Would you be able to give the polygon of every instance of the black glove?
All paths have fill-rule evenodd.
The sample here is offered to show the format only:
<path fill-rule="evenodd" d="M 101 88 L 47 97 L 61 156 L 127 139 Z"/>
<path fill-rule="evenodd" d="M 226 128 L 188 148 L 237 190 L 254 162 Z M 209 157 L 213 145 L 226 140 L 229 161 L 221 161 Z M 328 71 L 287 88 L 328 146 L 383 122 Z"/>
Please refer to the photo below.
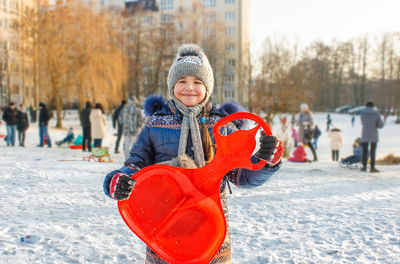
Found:
<path fill-rule="evenodd" d="M 274 136 L 267 136 L 264 131 L 261 131 L 260 140 L 260 149 L 256 152 L 255 156 L 260 159 L 263 160 L 267 161 L 267 165 L 273 166 L 280 162 L 281 159 L 284 151 L 284 148 L 282 143 L 279 139 Z"/>
<path fill-rule="evenodd" d="M 125 200 L 129 198 L 132 191 L 134 187 L 136 181 L 134 179 L 123 173 L 116 173 L 112 178 L 110 182 L 109 192 L 111 197 L 117 200 Z"/>

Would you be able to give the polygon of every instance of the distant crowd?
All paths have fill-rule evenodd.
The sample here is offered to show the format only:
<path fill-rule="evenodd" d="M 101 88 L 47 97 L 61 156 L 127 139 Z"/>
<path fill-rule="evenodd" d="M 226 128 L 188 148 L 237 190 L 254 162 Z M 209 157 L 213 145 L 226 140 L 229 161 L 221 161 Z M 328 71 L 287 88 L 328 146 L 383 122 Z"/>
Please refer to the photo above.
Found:
<path fill-rule="evenodd" d="M 369 101 L 366 105 L 360 116 L 362 127 L 361 135 L 353 141 L 353 155 L 340 160 L 341 166 L 356 167 L 354 164 L 360 163 L 361 167 L 361 171 L 367 171 L 367 167 L 368 155 L 370 162 L 370 172 L 380 172 L 375 168 L 376 151 L 378 140 L 378 130 L 384 126 L 384 122 L 374 106 L 373 102 Z M 292 131 L 291 136 L 294 141 L 295 149 L 291 157 L 287 160 L 295 162 L 313 162 L 318 161 L 317 153 L 318 145 L 318 140 L 322 133 L 319 127 L 314 124 L 313 115 L 307 104 L 300 104 L 300 112 L 297 121 L 292 115 Z M 339 161 L 339 158 L 340 150 L 343 144 L 341 130 L 336 127 L 332 127 L 332 120 L 329 112 L 327 115 L 326 130 L 330 139 L 330 145 L 332 157 L 332 161 Z M 306 154 L 305 147 L 310 148 L 313 156 L 312 160 L 308 159 Z M 351 119 L 351 125 L 354 126 L 355 119 L 354 114 Z"/>
<path fill-rule="evenodd" d="M 370 172 L 378 172 L 375 166 L 376 151 L 378 140 L 378 129 L 383 127 L 384 123 L 381 117 L 374 107 L 373 102 L 368 102 L 361 114 L 362 131 L 360 136 L 353 141 L 353 155 L 339 160 L 341 148 L 343 144 L 341 130 L 337 127 L 332 126 L 331 114 L 327 113 L 326 130 L 331 141 L 330 147 L 333 161 L 339 161 L 343 165 L 361 164 L 361 171 L 367 171 L 368 155 L 370 159 Z M 314 124 L 313 115 L 307 104 L 303 103 L 300 107 L 300 111 L 297 120 L 293 114 L 291 123 L 292 125 L 291 136 L 294 142 L 295 149 L 292 155 L 288 160 L 295 162 L 314 162 L 318 161 L 317 151 L 318 147 L 318 140 L 322 133 L 320 128 Z M 144 119 L 135 97 L 131 96 L 128 101 L 122 100 L 120 106 L 114 110 L 112 120 L 113 126 L 116 131 L 115 153 L 119 153 L 119 147 L 122 136 L 124 137 L 123 149 L 125 157 L 129 157 L 129 153 Z M 77 143 L 82 145 L 82 151 L 91 151 L 93 147 L 101 147 L 103 140 L 106 136 L 106 121 L 105 112 L 101 103 L 96 103 L 93 110 L 90 102 L 86 102 L 85 107 L 80 115 L 80 121 L 82 128 L 82 133 Z M 26 131 L 29 127 L 28 113 L 23 103 L 17 108 L 14 103 L 10 103 L 8 108 L 3 112 L 2 117 L 6 125 L 7 134 L 4 138 L 8 146 L 15 146 L 17 136 L 19 145 L 24 148 L 25 144 Z M 52 148 L 52 144 L 48 130 L 48 123 L 51 116 L 45 104 L 39 103 L 39 147 L 47 146 Z M 73 143 L 75 136 L 71 127 L 63 140 L 55 141 L 57 145 L 69 144 Z M 307 158 L 305 147 L 309 148 L 313 156 L 312 160 Z M 351 125 L 354 126 L 355 116 L 351 117 Z"/>
<path fill-rule="evenodd" d="M 61 140 L 54 142 L 60 146 L 67 144 L 77 144 L 81 145 L 82 151 L 92 151 L 92 147 L 102 147 L 102 142 L 106 135 L 106 118 L 104 109 L 101 103 L 96 103 L 93 110 L 91 102 L 86 102 L 85 107 L 80 114 L 80 121 L 83 133 L 76 138 L 72 127 L 68 129 L 67 135 Z M 115 145 L 115 153 L 119 153 L 119 147 L 122 136 L 124 136 L 124 150 L 125 156 L 129 156 L 130 147 L 132 146 L 138 131 L 143 123 L 144 118 L 142 116 L 141 111 L 137 106 L 136 98 L 132 96 L 126 101 L 122 100 L 121 105 L 114 110 L 112 120 L 114 129 L 117 129 L 117 139 Z M 6 135 L 3 135 L 7 146 L 14 147 L 17 143 L 17 138 L 20 147 L 25 147 L 25 142 L 26 132 L 30 124 L 28 114 L 24 104 L 21 104 L 17 107 L 12 101 L 2 114 L 2 119 L 6 126 Z M 47 145 L 50 149 L 52 146 L 52 141 L 49 134 L 48 128 L 48 124 L 52 116 L 44 103 L 40 102 L 38 105 L 39 109 L 38 119 L 39 137 L 39 143 L 36 147 L 43 147 Z M 31 122 L 35 122 L 37 116 L 31 114 Z"/>

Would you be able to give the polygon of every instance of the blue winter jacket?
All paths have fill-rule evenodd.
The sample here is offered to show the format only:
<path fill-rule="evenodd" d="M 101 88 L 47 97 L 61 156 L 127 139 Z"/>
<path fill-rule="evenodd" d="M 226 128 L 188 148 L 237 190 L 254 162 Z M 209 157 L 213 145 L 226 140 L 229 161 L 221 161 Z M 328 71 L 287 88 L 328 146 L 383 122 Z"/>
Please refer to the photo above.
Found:
<path fill-rule="evenodd" d="M 353 155 L 361 158 L 362 154 L 362 148 L 363 147 L 359 146 L 358 147 L 353 145 Z"/>
<path fill-rule="evenodd" d="M 147 99 L 144 105 L 145 114 L 149 116 L 146 121 L 145 125 L 142 129 L 138 138 L 131 150 L 130 156 L 121 169 L 110 172 L 106 177 L 104 181 L 103 188 L 106 195 L 110 196 L 109 191 L 109 187 L 111 179 L 116 173 L 121 172 L 131 176 L 141 169 L 147 166 L 170 160 L 178 156 L 178 149 L 180 134 L 181 123 L 183 117 L 172 101 L 165 102 L 161 97 L 154 96 Z M 259 186 L 266 182 L 281 166 L 281 163 L 272 167 L 265 167 L 257 171 L 242 169 L 235 169 L 229 172 L 222 181 L 220 189 L 223 191 L 227 180 L 239 187 L 246 188 L 251 188 Z M 244 111 L 242 107 L 235 103 L 227 103 L 218 108 L 214 105 L 210 104 L 207 105 L 206 122 L 212 140 L 215 145 L 215 141 L 212 132 L 213 127 L 217 121 L 230 114 L 235 112 Z M 227 135 L 241 128 L 245 124 L 234 121 L 235 125 L 231 123 L 221 129 L 221 135 Z M 191 157 L 195 157 L 192 148 L 193 145 L 189 134 L 186 153 Z M 260 161 L 254 156 L 252 158 L 253 163 Z"/>

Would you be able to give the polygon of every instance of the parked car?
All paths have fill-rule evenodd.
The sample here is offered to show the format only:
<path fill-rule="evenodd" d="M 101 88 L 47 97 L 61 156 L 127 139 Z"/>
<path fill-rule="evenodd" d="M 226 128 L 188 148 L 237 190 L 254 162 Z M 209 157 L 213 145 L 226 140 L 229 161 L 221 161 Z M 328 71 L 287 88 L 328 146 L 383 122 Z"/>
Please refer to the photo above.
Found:
<path fill-rule="evenodd" d="M 360 115 L 361 113 L 365 108 L 365 106 L 356 106 L 358 107 L 353 108 L 348 111 L 348 114 L 355 115 Z"/>
<path fill-rule="evenodd" d="M 346 106 L 341 106 L 336 108 L 334 111 L 336 113 L 346 113 L 350 110 L 358 106 L 356 105 L 344 105 Z"/>

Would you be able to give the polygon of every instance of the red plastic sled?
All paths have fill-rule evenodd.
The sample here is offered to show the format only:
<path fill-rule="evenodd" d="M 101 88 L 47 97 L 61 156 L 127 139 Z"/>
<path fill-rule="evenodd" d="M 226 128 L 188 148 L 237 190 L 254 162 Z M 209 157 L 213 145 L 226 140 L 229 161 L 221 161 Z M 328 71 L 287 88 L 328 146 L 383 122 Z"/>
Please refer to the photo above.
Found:
<path fill-rule="evenodd" d="M 245 168 L 253 170 L 257 170 L 265 166 L 265 160 L 253 165 L 250 159 L 257 143 L 255 138 L 258 128 L 262 127 L 267 135 L 271 135 L 271 130 L 262 118 L 250 113 L 234 113 L 217 122 L 213 130 L 217 147 L 217 151 L 213 160 L 203 168 L 191 169 L 178 168 L 166 165 L 154 165 L 146 167 L 133 175 L 136 183 L 129 200 L 119 201 L 118 205 L 121 216 L 132 231 L 140 238 L 155 252 L 166 261 L 173 264 L 208 263 L 216 254 L 224 241 L 226 233 L 226 222 L 220 200 L 220 183 L 226 173 L 235 168 Z M 220 131 L 221 127 L 236 119 L 248 119 L 258 122 L 257 126 L 250 130 L 239 130 L 227 136 L 221 136 Z"/>
<path fill-rule="evenodd" d="M 70 145 L 69 148 L 72 149 L 82 149 L 82 145 Z"/>

